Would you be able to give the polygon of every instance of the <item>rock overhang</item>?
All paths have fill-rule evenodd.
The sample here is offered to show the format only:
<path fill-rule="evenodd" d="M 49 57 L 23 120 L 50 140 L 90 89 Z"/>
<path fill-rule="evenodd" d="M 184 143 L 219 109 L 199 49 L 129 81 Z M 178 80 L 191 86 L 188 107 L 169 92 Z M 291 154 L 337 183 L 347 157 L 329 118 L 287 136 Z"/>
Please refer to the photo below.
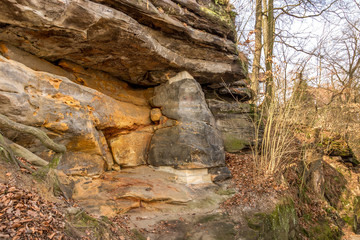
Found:
<path fill-rule="evenodd" d="M 227 179 L 231 175 L 225 166 L 223 141 L 215 119 L 208 106 L 201 84 L 207 84 L 231 82 L 244 78 L 247 66 L 236 51 L 235 32 L 230 13 L 210 0 L 66 0 L 4 0 L 0 12 L 0 76 L 0 107 L 2 113 L 21 123 L 40 128 L 55 140 L 66 145 L 68 152 L 58 167 L 58 175 L 64 175 L 63 180 L 77 179 L 81 182 L 69 185 L 69 192 L 77 193 L 76 188 L 88 190 L 83 186 L 90 177 L 94 180 L 94 199 L 98 200 L 95 209 L 83 202 L 83 206 L 93 212 L 113 204 L 114 182 L 123 182 L 127 192 L 120 188 L 115 205 L 124 211 L 154 203 L 184 204 L 192 200 L 191 191 L 183 184 L 209 184 Z M 24 137 L 18 142 L 45 159 L 51 155 L 30 139 Z M 143 172 L 150 172 L 160 179 L 153 182 L 155 187 L 149 187 L 149 177 Z M 87 190 L 82 194 L 71 196 L 81 202 L 84 195 L 88 199 Z M 97 177 L 109 178 L 103 189 L 96 187 L 104 180 Z M 163 192 L 163 188 L 171 187 L 176 192 Z M 130 171 L 134 171 L 135 178 L 129 178 Z M 134 185 L 132 189 L 127 187 L 129 181 Z M 8 92 L 16 85 L 18 89 Z"/>
<path fill-rule="evenodd" d="M 195 1 L 174 1 L 92 0 L 47 1 L 39 0 L 29 1 L 4 1 L 0 10 L 0 40 L 8 42 L 26 51 L 52 62 L 67 60 L 78 64 L 84 67 L 105 71 L 118 78 L 137 85 L 150 86 L 165 82 L 177 73 L 186 69 L 199 83 L 204 84 L 223 81 L 230 82 L 244 78 L 245 74 L 244 60 L 239 58 L 234 39 L 235 34 L 230 12 L 210 1 L 203 1 L 199 4 Z M 213 16 L 208 12 L 214 12 Z"/>

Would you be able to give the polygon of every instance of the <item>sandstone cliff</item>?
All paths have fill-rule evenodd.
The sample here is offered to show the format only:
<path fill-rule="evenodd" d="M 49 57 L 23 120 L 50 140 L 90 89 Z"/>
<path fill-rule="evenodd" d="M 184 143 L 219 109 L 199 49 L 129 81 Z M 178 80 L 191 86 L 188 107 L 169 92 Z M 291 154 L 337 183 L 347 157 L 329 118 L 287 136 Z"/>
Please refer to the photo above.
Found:
<path fill-rule="evenodd" d="M 251 125 L 247 116 L 249 109 L 247 104 L 239 107 L 235 102 L 234 97 L 241 101 L 249 100 L 251 96 L 243 80 L 246 74 L 246 59 L 237 51 L 235 38 L 234 17 L 230 5 L 221 5 L 210 0 L 194 1 L 73 0 L 50 0 L 16 1 L 4 0 L 0 9 L 0 112 L 14 121 L 44 130 L 53 140 L 66 146 L 67 151 L 58 168 L 58 176 L 68 197 L 78 200 L 88 210 L 100 215 L 111 215 L 144 205 L 149 202 L 184 203 L 191 201 L 195 196 L 184 184 L 210 183 L 230 176 L 225 166 L 224 150 L 235 152 L 248 145 L 251 140 Z M 2 128 L 2 132 L 11 140 L 25 147 L 48 161 L 54 153 L 46 149 L 32 137 Z M 144 179 L 143 174 L 148 174 L 149 179 Z M 100 175 L 104 180 L 97 180 Z M 138 167 L 131 170 L 127 167 Z"/>
<path fill-rule="evenodd" d="M 91 0 L 50 1 L 46 0 L 24 1 L 3 1 L 0 13 L 0 20 L 1 26 L 0 39 L 9 42 L 29 52 L 52 62 L 56 62 L 63 59 L 74 62 L 82 66 L 107 72 L 114 76 L 131 83 L 142 85 L 155 85 L 166 81 L 168 77 L 182 70 L 186 70 L 200 82 L 204 83 L 231 81 L 244 77 L 244 59 L 240 60 L 237 51 L 235 43 L 235 29 L 233 25 L 233 16 L 231 11 L 209 0 L 199 1 L 144 1 Z"/>

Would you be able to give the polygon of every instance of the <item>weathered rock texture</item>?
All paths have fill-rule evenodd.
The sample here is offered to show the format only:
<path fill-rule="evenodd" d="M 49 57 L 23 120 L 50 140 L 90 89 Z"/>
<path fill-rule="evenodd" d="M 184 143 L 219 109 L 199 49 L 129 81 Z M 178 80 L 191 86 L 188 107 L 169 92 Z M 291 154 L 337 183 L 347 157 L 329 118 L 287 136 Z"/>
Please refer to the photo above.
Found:
<path fill-rule="evenodd" d="M 15 0 L 5 0 L 1 2 L 0 15 L 0 40 L 10 42 L 22 49 L 53 62 L 64 60 L 71 61 L 85 67 L 104 71 L 123 80 L 140 85 L 152 85 L 164 82 L 171 76 L 184 69 L 191 73 L 200 83 L 207 83 L 237 80 L 243 78 L 246 67 L 243 60 L 239 60 L 235 42 L 235 29 L 233 23 L 233 14 L 230 7 L 219 6 L 210 0 L 196 1 L 190 1 L 176 0 L 172 1 L 130 0 L 35 0 L 31 1 Z"/>
<path fill-rule="evenodd" d="M 224 143 L 225 150 L 228 152 L 238 152 L 243 149 L 250 146 L 253 141 L 255 136 L 254 127 L 254 123 L 250 116 L 250 104 L 233 101 L 223 100 L 211 98 L 206 100 L 210 109 L 216 120 L 216 125 L 221 132 Z"/>
<path fill-rule="evenodd" d="M 127 169 L 120 172 L 108 172 L 103 175 L 101 179 L 95 179 L 80 177 L 68 177 L 59 171 L 58 174 L 61 186 L 67 193 L 69 197 L 75 200 L 83 207 L 92 214 L 112 217 L 119 213 L 123 213 L 135 208 L 141 208 L 153 209 L 160 204 L 184 204 L 192 200 L 194 196 L 190 188 L 184 185 L 175 182 L 176 175 L 156 170 L 144 166 L 133 169 Z"/>
<path fill-rule="evenodd" d="M 133 166 L 144 165 L 146 164 L 147 156 L 148 149 L 153 132 L 152 129 L 147 129 L 145 130 L 141 130 L 132 132 L 128 134 L 122 135 L 117 136 L 110 140 L 110 146 L 116 163 L 121 166 Z"/>
<path fill-rule="evenodd" d="M 35 71 L 19 63 L 0 56 L 0 104 L 1 112 L 15 121 L 28 125 L 42 128 L 47 130 L 48 134 L 59 142 L 65 144 L 68 150 L 67 156 L 60 166 L 69 173 L 85 175 L 100 174 L 106 169 L 110 169 L 113 164 L 113 159 L 104 135 L 109 139 L 115 133 L 122 133 L 151 123 L 150 116 L 150 108 L 116 100 L 95 90 L 77 84 L 64 77 L 44 72 Z M 30 138 L 22 136 L 17 139 L 20 144 L 27 146 L 32 146 L 35 152 L 44 154 L 43 149 Z M 6 131 L 10 138 L 14 138 L 10 132 Z"/>
<path fill-rule="evenodd" d="M 149 154 L 149 163 L 154 166 L 172 166 L 178 168 L 209 168 L 224 165 L 224 153 L 223 144 L 220 133 L 215 126 L 215 120 L 206 103 L 205 97 L 200 85 L 186 72 L 182 72 L 169 80 L 169 82 L 160 86 L 155 88 L 154 96 L 151 100 L 151 105 L 162 109 L 162 114 L 171 119 L 174 119 L 178 122 L 175 126 L 163 128 L 156 130 L 151 142 Z"/>
<path fill-rule="evenodd" d="M 158 203 L 184 204 L 192 200 L 194 193 L 186 184 L 211 184 L 212 180 L 220 181 L 230 176 L 225 166 L 223 140 L 216 126 L 216 121 L 206 101 L 201 84 L 206 85 L 224 95 L 235 95 L 242 100 L 250 99 L 250 95 L 243 86 L 235 83 L 246 75 L 246 59 L 239 57 L 235 42 L 236 35 L 230 6 L 223 6 L 210 0 L 189 1 L 174 0 L 2 0 L 0 10 L 0 112 L 16 122 L 43 129 L 53 140 L 66 146 L 67 151 L 57 170 L 60 186 L 67 197 L 77 200 L 80 205 L 93 214 L 112 216 L 135 208 L 146 207 L 151 208 Z M 30 136 L 20 134 L 4 129 L 0 130 L 11 140 L 47 160 L 54 154 Z M 224 131 L 226 122 L 217 123 L 223 133 L 241 131 L 245 127 L 237 125 Z M 222 82 L 233 82 L 228 92 Z M 239 120 L 234 116 L 229 122 Z"/>

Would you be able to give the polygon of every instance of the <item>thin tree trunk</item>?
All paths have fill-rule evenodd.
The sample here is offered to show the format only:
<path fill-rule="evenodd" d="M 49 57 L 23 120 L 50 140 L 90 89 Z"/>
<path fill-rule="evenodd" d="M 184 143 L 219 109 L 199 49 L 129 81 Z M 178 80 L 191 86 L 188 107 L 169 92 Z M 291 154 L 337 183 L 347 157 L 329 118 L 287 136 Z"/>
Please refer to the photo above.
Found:
<path fill-rule="evenodd" d="M 256 105 L 258 99 L 259 83 L 260 61 L 261 57 L 262 43 L 262 0 L 256 0 L 256 12 L 255 33 L 255 47 L 253 64 L 252 69 L 251 89 L 253 90 L 254 96 L 253 101 Z"/>
<path fill-rule="evenodd" d="M 268 107 L 274 95 L 273 82 L 273 73 L 272 69 L 273 65 L 273 55 L 275 22 L 274 21 L 274 11 L 273 0 L 263 0 L 263 20 L 264 42 L 264 52 L 265 58 L 266 80 L 266 84 L 265 103 Z"/>

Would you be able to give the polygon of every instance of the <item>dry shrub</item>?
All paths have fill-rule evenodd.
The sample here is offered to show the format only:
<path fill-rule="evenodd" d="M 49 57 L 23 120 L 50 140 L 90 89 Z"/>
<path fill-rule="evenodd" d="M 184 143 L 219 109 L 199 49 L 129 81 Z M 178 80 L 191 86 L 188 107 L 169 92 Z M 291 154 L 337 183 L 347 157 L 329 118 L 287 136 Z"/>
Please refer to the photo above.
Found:
<path fill-rule="evenodd" d="M 283 171 L 287 166 L 294 162 L 301 153 L 301 146 L 295 135 L 296 130 L 299 124 L 311 121 L 312 117 L 309 114 L 309 109 L 303 107 L 303 100 L 302 93 L 296 93 L 286 102 L 281 102 L 275 97 L 265 106 L 259 108 L 258 113 L 255 117 L 255 142 L 252 151 L 257 173 L 260 175 L 271 176 Z"/>

